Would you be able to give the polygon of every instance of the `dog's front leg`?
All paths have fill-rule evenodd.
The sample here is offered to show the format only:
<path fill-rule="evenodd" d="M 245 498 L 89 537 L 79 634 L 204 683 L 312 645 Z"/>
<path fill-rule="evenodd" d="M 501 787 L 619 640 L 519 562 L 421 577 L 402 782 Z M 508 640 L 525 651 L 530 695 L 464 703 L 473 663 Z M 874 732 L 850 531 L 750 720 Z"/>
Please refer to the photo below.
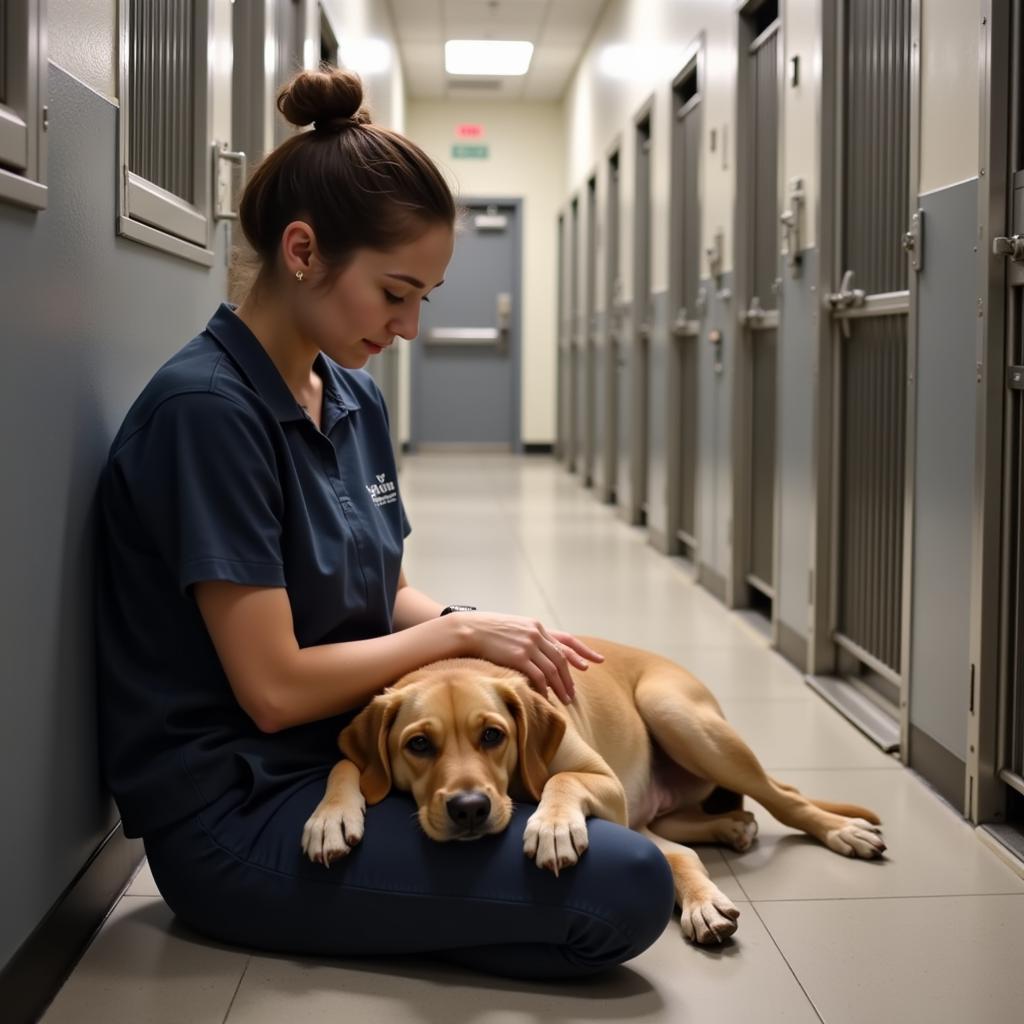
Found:
<path fill-rule="evenodd" d="M 574 865 L 589 845 L 586 816 L 597 816 L 623 825 L 627 824 L 626 799 L 622 785 L 615 775 L 564 771 L 552 775 L 544 786 L 538 808 L 528 820 L 524 833 L 524 853 L 540 867 L 553 871 L 557 875 L 562 868 Z"/>
<path fill-rule="evenodd" d="M 302 839 L 302 848 L 311 861 L 329 867 L 332 861 L 347 855 L 363 836 L 365 813 L 365 800 L 360 789 L 360 771 L 353 762 L 347 759 L 338 762 L 329 775 L 325 794 L 304 827 Z"/>

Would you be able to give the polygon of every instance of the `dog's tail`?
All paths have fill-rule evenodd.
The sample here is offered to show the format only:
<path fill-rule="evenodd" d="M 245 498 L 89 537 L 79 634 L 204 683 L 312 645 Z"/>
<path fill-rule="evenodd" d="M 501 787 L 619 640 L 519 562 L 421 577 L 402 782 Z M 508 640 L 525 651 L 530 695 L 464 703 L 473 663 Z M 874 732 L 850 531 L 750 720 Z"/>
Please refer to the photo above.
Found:
<path fill-rule="evenodd" d="M 862 818 L 877 826 L 882 820 L 872 811 L 859 805 L 834 802 L 807 798 L 813 805 L 821 809 L 848 817 Z M 773 778 L 769 778 L 772 784 L 778 788 L 788 792 L 799 793 L 796 787 Z"/>

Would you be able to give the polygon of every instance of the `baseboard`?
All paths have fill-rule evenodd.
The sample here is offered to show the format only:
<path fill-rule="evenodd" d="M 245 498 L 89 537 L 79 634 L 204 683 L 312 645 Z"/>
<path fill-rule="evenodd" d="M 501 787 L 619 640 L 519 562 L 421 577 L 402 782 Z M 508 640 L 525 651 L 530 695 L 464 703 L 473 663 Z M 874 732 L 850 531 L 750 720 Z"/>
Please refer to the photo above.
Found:
<path fill-rule="evenodd" d="M 808 642 L 806 637 L 802 635 L 779 619 L 777 623 L 778 631 L 777 651 L 804 674 L 807 670 Z"/>
<path fill-rule="evenodd" d="M 703 563 L 698 563 L 697 572 L 697 582 L 704 587 L 724 604 L 726 600 L 727 585 L 725 577 Z"/>
<path fill-rule="evenodd" d="M 962 814 L 964 814 L 965 788 L 965 762 L 949 751 L 937 741 L 919 728 L 910 724 L 910 767 L 924 778 L 940 795 Z"/>
<path fill-rule="evenodd" d="M 523 454 L 534 455 L 532 454 L 552 455 L 554 452 L 554 445 L 550 443 L 523 443 L 522 448 Z"/>
<path fill-rule="evenodd" d="M 32 1024 L 39 1019 L 62 985 L 130 879 L 144 856 L 142 841 L 126 839 L 119 823 L 103 841 L 90 859 L 6 965 L 0 971 L 0 1004 L 4 1024 Z"/>

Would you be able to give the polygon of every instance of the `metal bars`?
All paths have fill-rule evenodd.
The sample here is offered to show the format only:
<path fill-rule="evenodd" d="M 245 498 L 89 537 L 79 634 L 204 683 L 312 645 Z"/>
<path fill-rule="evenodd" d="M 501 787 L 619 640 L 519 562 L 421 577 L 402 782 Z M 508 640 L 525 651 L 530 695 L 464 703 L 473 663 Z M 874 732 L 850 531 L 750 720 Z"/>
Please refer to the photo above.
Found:
<path fill-rule="evenodd" d="M 777 331 L 773 329 L 752 331 L 751 356 L 752 360 L 751 521 L 750 573 L 760 581 L 774 587 L 774 522 L 776 407 L 776 367 Z"/>
<path fill-rule="evenodd" d="M 1024 657 L 1024 545 L 1021 532 L 1024 527 L 1024 401 L 1024 392 L 1010 389 L 1007 396 L 1008 438 L 1010 450 L 1007 455 L 1010 462 L 1007 475 L 1009 512 L 1008 529 L 1006 533 L 1008 563 L 1010 606 L 1007 618 L 1009 659 L 1008 674 L 1006 750 L 1005 767 L 1018 777 L 1024 776 L 1024 666 L 1021 662 Z M 1017 326 L 1016 336 L 1010 340 L 1010 360 L 1019 365 L 1022 357 L 1021 329 L 1022 301 L 1020 288 L 1013 292 L 1014 322 Z"/>
<path fill-rule="evenodd" d="M 751 295 L 757 297 L 763 309 L 777 309 L 777 298 L 774 287 L 778 272 L 779 233 L 778 226 L 778 82 L 780 38 L 775 22 L 776 29 L 763 34 L 751 50 L 750 103 L 753 149 L 751 166 L 756 169 L 753 175 L 754 213 L 752 228 L 752 268 Z"/>
<path fill-rule="evenodd" d="M 902 607 L 902 553 L 906 402 L 906 320 L 901 315 L 860 320 L 851 323 L 851 337 L 841 344 L 840 465 L 838 632 L 899 674 Z"/>
<path fill-rule="evenodd" d="M 857 287 L 869 294 L 902 291 L 908 288 L 908 267 L 901 240 L 909 222 L 908 182 L 910 153 L 911 54 L 911 0 L 857 0 L 845 3 L 845 85 L 843 225 L 843 269 L 855 269 Z"/>
<path fill-rule="evenodd" d="M 128 166 L 132 172 L 190 203 L 196 201 L 194 176 L 195 156 L 194 104 L 196 63 L 195 44 L 195 0 L 130 0 L 128 11 Z"/>

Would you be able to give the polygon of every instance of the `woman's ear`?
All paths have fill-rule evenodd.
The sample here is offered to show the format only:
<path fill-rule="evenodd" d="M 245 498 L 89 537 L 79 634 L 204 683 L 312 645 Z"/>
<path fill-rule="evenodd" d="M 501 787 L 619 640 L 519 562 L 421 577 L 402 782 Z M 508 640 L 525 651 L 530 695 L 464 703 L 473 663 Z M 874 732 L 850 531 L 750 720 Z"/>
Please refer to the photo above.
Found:
<path fill-rule="evenodd" d="M 289 223 L 283 230 L 280 243 L 282 262 L 290 277 L 298 270 L 301 270 L 308 276 L 313 268 L 314 261 L 317 251 L 315 235 L 312 226 L 304 221 L 298 220 Z"/>
<path fill-rule="evenodd" d="M 368 805 L 372 805 L 381 801 L 390 790 L 392 778 L 388 745 L 390 731 L 401 704 L 401 695 L 385 693 L 376 697 L 342 732 L 339 738 L 339 745 L 343 754 L 360 769 L 360 789 Z"/>
<path fill-rule="evenodd" d="M 501 695 L 516 722 L 519 773 L 523 784 L 534 800 L 539 801 L 545 784 L 550 774 L 548 768 L 560 745 L 566 729 L 566 722 L 551 705 L 526 684 L 514 687 L 505 685 L 499 688 Z"/>

